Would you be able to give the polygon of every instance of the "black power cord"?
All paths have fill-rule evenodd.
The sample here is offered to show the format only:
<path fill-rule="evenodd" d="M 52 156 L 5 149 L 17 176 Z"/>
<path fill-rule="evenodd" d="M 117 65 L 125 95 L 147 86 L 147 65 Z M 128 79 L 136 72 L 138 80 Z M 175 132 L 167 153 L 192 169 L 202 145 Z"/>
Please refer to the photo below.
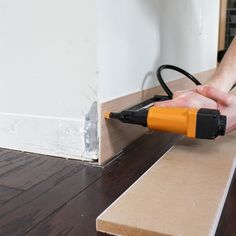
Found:
<path fill-rule="evenodd" d="M 156 73 L 157 77 L 158 80 L 160 84 L 167 94 L 170 99 L 174 98 L 173 97 L 173 93 L 169 88 L 164 81 L 162 76 L 161 73 L 163 70 L 168 69 L 176 71 L 184 75 L 192 81 L 197 85 L 201 85 L 201 84 L 194 76 L 190 74 L 186 71 L 178 67 L 171 65 L 170 65 L 166 64 L 168 65 L 163 65 L 158 68 Z"/>

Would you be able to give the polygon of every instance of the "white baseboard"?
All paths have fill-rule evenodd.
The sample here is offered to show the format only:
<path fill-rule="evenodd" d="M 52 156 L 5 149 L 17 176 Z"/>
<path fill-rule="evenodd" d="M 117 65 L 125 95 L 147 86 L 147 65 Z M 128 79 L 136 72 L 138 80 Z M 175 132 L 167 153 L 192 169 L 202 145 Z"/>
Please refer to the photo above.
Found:
<path fill-rule="evenodd" d="M 97 153 L 86 153 L 84 146 L 84 119 L 76 119 L 55 117 L 39 116 L 23 114 L 5 113 L 0 113 L 0 147 L 5 148 L 36 153 L 74 159 L 91 161 L 97 159 Z"/>

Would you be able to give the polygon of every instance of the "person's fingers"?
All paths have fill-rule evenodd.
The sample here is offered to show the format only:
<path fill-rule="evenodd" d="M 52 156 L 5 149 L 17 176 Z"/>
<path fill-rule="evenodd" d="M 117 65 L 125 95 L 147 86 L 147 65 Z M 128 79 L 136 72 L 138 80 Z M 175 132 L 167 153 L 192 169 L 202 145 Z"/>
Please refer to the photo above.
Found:
<path fill-rule="evenodd" d="M 154 106 L 159 107 L 176 107 L 179 105 L 173 100 L 167 100 L 169 101 L 157 102 L 155 103 Z"/>
<path fill-rule="evenodd" d="M 228 106 L 230 105 L 232 100 L 230 95 L 212 87 L 208 86 L 197 86 L 197 92 L 202 95 L 209 98 L 214 100 L 218 103 L 224 106 Z"/>
<path fill-rule="evenodd" d="M 184 92 L 181 91 L 175 91 L 173 94 L 173 99 L 177 98 L 179 96 Z"/>
<path fill-rule="evenodd" d="M 194 105 L 191 102 L 190 103 L 186 97 L 182 97 L 180 98 L 179 98 L 171 100 L 160 102 L 156 102 L 154 105 L 154 106 L 159 107 L 191 107 Z"/>
<path fill-rule="evenodd" d="M 196 92 L 196 88 L 192 89 L 184 90 L 178 90 L 173 93 L 173 98 L 176 98 L 183 95 L 190 94 L 192 92 Z"/>

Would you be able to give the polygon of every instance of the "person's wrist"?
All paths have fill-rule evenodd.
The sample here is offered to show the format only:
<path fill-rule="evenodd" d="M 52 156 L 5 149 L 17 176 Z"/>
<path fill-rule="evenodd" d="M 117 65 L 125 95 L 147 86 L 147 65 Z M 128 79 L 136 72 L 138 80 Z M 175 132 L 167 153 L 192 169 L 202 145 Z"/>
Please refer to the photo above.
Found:
<path fill-rule="evenodd" d="M 224 77 L 216 75 L 215 75 L 205 83 L 205 85 L 216 88 L 217 89 L 223 92 L 224 92 L 228 93 L 232 87 L 233 85 L 230 84 L 224 81 L 222 78 L 224 78 Z"/>

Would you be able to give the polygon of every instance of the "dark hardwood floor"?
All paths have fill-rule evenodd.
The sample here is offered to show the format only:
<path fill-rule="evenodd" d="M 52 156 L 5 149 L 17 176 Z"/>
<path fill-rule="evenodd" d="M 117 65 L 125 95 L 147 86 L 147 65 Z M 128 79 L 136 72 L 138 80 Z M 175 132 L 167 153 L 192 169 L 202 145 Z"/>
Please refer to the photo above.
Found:
<path fill-rule="evenodd" d="M 117 158 L 111 163 L 103 168 L 96 166 L 86 164 L 76 161 L 28 153 L 13 151 L 4 149 L 0 149 L 0 236 L 20 235 L 82 235 L 80 236 L 105 235 L 96 232 L 95 223 L 97 216 L 102 212 L 145 172 L 172 146 L 181 138 L 170 134 L 150 133 L 142 137 L 130 146 Z M 236 218 L 236 175 L 232 183 L 217 232 L 217 236 L 226 235 L 236 235 L 236 225 L 233 224 Z"/>

